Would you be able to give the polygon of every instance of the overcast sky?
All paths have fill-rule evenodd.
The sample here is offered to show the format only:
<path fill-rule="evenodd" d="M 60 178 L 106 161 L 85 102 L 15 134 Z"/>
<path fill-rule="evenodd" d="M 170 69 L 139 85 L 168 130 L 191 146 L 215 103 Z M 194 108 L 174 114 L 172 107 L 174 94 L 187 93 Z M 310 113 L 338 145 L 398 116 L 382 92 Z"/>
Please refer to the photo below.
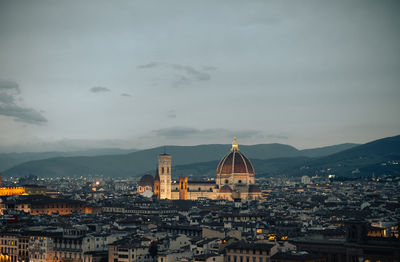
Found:
<path fill-rule="evenodd" d="M 167 144 L 188 145 L 212 143 L 230 143 L 235 134 L 240 144 L 282 143 L 305 148 L 348 142 L 361 143 L 400 133 L 400 35 L 400 1 L 333 1 L 327 0 L 227 1 L 164 1 L 80 1 L 42 1 L 0 0 L 0 151 L 26 151 L 65 150 L 89 147 L 147 148 Z"/>

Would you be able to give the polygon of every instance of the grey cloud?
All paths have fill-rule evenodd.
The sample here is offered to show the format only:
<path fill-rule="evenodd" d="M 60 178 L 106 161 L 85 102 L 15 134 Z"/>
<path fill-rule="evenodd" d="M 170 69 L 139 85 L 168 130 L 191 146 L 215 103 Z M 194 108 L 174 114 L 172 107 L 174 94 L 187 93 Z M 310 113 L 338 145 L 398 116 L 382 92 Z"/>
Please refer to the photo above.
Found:
<path fill-rule="evenodd" d="M 177 116 L 175 111 L 173 110 L 168 111 L 168 115 L 167 113 L 168 118 L 176 118 Z"/>
<path fill-rule="evenodd" d="M 20 92 L 20 90 L 18 84 L 12 81 L 11 81 L 0 79 L 0 92 L 8 90 L 11 90 L 19 94 Z"/>
<path fill-rule="evenodd" d="M 175 75 L 175 78 L 171 85 L 174 87 L 179 87 L 189 85 L 191 83 L 191 79 L 183 75 Z"/>
<path fill-rule="evenodd" d="M 0 103 L 1 103 L 7 104 L 14 103 L 15 99 L 14 96 L 11 95 L 6 93 L 0 93 Z"/>
<path fill-rule="evenodd" d="M 40 112 L 36 110 L 31 108 L 27 108 L 17 105 L 15 101 L 19 97 L 16 97 L 20 94 L 20 90 L 18 84 L 14 82 L 6 80 L 0 80 L 0 115 L 12 117 L 15 121 L 27 123 L 32 124 L 42 124 L 48 121 Z M 21 100 L 20 98 L 17 100 Z"/>
<path fill-rule="evenodd" d="M 121 93 L 121 96 L 126 97 L 131 97 L 131 95 L 127 93 Z"/>
<path fill-rule="evenodd" d="M 174 69 L 184 71 L 187 75 L 192 77 L 196 80 L 200 81 L 209 80 L 211 79 L 210 75 L 208 73 L 197 70 L 190 66 L 186 66 L 175 64 L 171 64 L 170 66 Z"/>
<path fill-rule="evenodd" d="M 185 127 L 172 127 L 170 128 L 166 128 L 162 129 L 154 130 L 155 135 L 167 137 L 186 137 L 186 136 L 194 134 L 199 133 L 199 130 L 197 129 Z"/>
<path fill-rule="evenodd" d="M 108 88 L 99 86 L 95 86 L 95 87 L 90 88 L 90 92 L 95 93 L 105 92 L 109 92 L 111 90 Z"/>
<path fill-rule="evenodd" d="M 218 69 L 217 67 L 213 66 L 202 66 L 202 69 L 206 71 L 214 71 Z"/>
<path fill-rule="evenodd" d="M 289 137 L 285 135 L 270 134 L 265 136 L 266 138 L 275 139 L 289 139 Z"/>
<path fill-rule="evenodd" d="M 47 122 L 47 119 L 42 116 L 39 112 L 31 108 L 26 108 L 13 104 L 8 104 L 4 105 L 0 105 L 0 115 L 3 115 L 13 117 L 16 121 L 21 122 L 33 124 L 41 124 Z"/>
<path fill-rule="evenodd" d="M 230 137 L 237 136 L 241 138 L 249 138 L 254 137 L 262 133 L 257 130 L 239 130 L 233 131 L 235 130 L 221 129 L 202 129 L 204 130 L 194 128 L 186 127 L 172 127 L 168 128 L 154 130 L 153 133 L 158 136 L 162 136 L 168 138 L 184 138 L 195 135 L 200 136 L 209 136 L 216 137 L 214 136 Z"/>
<path fill-rule="evenodd" d="M 160 65 L 160 63 L 154 62 L 149 62 L 151 63 L 140 65 L 139 65 L 136 67 L 140 69 L 151 68 L 156 67 Z"/>
<path fill-rule="evenodd" d="M 195 82 L 202 81 L 208 81 L 211 79 L 211 75 L 207 71 L 211 71 L 216 70 L 216 67 L 208 66 L 203 66 L 201 70 L 193 68 L 195 67 L 184 65 L 167 63 L 155 62 L 150 62 L 150 63 L 137 66 L 137 68 L 142 69 L 149 69 L 154 68 L 161 67 L 181 72 L 180 74 L 173 74 L 173 80 L 171 85 L 174 87 L 186 86 L 191 84 L 192 82 L 197 81 Z"/>
<path fill-rule="evenodd" d="M 113 148 L 130 149 L 134 146 L 130 141 L 119 139 L 64 139 L 53 141 L 44 140 L 38 139 L 32 139 L 23 143 L 3 145 L 0 148 L 0 152 L 35 152 L 58 151 L 69 152 L 80 151 L 89 153 L 93 149 L 102 149 Z"/>

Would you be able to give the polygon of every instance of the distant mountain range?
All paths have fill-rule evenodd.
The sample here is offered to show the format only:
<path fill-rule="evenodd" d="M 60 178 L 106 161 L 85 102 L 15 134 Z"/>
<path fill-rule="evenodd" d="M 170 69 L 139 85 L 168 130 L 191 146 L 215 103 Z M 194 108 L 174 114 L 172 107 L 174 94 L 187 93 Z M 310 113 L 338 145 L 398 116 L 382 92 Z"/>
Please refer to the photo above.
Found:
<path fill-rule="evenodd" d="M 138 151 L 134 149 L 127 149 L 129 150 L 124 149 L 114 148 L 101 148 L 99 149 L 93 149 L 81 151 L 74 151 L 62 152 L 58 151 L 42 152 L 34 152 L 12 153 L 0 153 L 0 170 L 5 170 L 22 163 L 34 160 L 39 160 L 57 157 L 80 156 L 93 156 L 106 155 L 125 154 Z"/>
<path fill-rule="evenodd" d="M 288 145 L 279 144 L 239 145 L 240 150 L 251 160 L 255 168 L 257 177 L 273 175 L 286 175 L 290 176 L 324 174 L 336 174 L 342 176 L 378 175 L 385 174 L 400 175 L 399 166 L 396 162 L 400 160 L 400 136 L 377 140 L 363 145 L 351 144 L 344 144 L 305 150 L 300 150 Z M 72 177 L 94 175 L 102 175 L 106 177 L 119 177 L 140 176 L 147 172 L 154 172 L 157 164 L 157 155 L 164 152 L 164 146 L 150 149 L 120 154 L 110 154 L 90 156 L 61 156 L 29 161 L 17 164 L 7 169 L 0 163 L 0 170 L 4 170 L 4 176 L 26 176 L 31 174 L 41 177 Z M 230 150 L 231 145 L 211 144 L 213 145 L 185 146 L 167 146 L 165 151 L 173 156 L 173 176 L 186 175 L 197 177 L 204 176 L 215 177 L 215 170 L 219 160 Z"/>
<path fill-rule="evenodd" d="M 361 145 L 349 147 L 349 149 L 344 150 L 325 156 L 318 157 L 313 153 L 312 157 L 301 156 L 267 159 L 250 159 L 256 171 L 257 177 L 281 175 L 292 176 L 300 176 L 305 175 L 312 176 L 316 174 L 324 176 L 331 174 L 341 177 L 364 177 L 388 175 L 393 176 L 400 176 L 400 136 L 395 136 L 377 140 Z M 212 161 L 210 162 L 197 163 L 189 165 L 177 166 L 173 170 L 176 175 L 184 174 L 195 177 L 203 176 L 208 177 L 215 173 L 215 168 L 219 161 Z"/>

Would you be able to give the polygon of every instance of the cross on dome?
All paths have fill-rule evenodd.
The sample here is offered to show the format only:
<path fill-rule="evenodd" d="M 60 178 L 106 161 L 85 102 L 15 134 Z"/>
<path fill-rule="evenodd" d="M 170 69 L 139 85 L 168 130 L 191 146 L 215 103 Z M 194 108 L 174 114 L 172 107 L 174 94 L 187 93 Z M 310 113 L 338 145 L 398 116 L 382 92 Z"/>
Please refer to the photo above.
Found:
<path fill-rule="evenodd" d="M 237 140 L 237 137 L 236 136 L 233 138 L 232 147 L 231 151 L 239 151 Z"/>

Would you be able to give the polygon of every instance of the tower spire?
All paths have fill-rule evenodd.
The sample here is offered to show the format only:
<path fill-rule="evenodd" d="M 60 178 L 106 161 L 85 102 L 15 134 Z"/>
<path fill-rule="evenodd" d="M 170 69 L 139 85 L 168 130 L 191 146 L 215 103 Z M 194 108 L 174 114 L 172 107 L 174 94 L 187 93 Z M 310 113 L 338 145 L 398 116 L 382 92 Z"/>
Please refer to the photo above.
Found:
<path fill-rule="evenodd" d="M 238 137 L 234 136 L 232 144 L 232 148 L 231 151 L 239 151 L 237 140 L 237 138 Z"/>

